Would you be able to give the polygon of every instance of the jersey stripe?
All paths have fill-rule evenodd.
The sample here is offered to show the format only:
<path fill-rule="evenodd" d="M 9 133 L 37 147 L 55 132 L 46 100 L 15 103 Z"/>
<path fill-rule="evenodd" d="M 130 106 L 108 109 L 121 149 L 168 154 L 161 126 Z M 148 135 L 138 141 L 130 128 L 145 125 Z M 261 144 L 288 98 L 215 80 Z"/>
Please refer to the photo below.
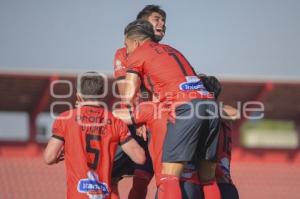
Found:
<path fill-rule="evenodd" d="M 172 53 L 169 53 L 170 56 L 172 56 L 180 67 L 181 71 L 183 72 L 184 76 L 187 76 L 188 75 L 183 65 L 180 61 L 178 57 L 177 58 L 176 54 Z"/>

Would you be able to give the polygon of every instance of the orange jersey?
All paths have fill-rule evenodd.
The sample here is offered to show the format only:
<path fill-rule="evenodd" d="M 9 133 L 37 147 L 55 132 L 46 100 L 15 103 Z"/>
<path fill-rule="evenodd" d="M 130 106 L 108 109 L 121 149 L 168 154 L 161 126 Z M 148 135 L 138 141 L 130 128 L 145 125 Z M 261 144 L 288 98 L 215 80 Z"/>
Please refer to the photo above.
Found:
<path fill-rule="evenodd" d="M 98 106 L 82 106 L 82 107 L 70 110 L 63 113 L 56 119 L 53 125 L 53 137 L 60 139 L 64 141 L 65 161 L 67 181 L 67 198 L 85 199 L 89 198 L 88 195 L 96 195 L 103 196 L 103 199 L 109 199 L 111 190 L 111 174 L 115 152 L 118 144 L 123 143 L 130 139 L 130 134 L 126 125 L 120 120 L 113 117 L 111 113 Z"/>
<path fill-rule="evenodd" d="M 216 169 L 216 176 L 217 182 L 230 183 L 232 183 L 232 181 L 230 173 L 231 151 L 232 146 L 231 123 L 230 121 L 222 120 L 221 123 L 220 133 L 219 138 L 218 151 L 217 158 L 218 156 L 218 161 Z"/>
<path fill-rule="evenodd" d="M 200 98 L 213 99 L 212 95 L 208 93 L 201 80 L 197 76 L 194 70 L 185 57 L 177 50 L 168 45 L 160 44 L 150 41 L 146 41 L 127 57 L 127 73 L 137 73 L 144 83 L 148 90 L 150 90 L 153 94 L 157 96 L 160 101 L 170 100 L 173 101 L 182 101 L 180 102 L 190 101 L 191 99 Z"/>
<path fill-rule="evenodd" d="M 167 130 L 167 124 L 170 112 L 169 113 L 168 106 L 163 106 L 163 103 L 143 102 L 137 106 L 134 112 L 134 116 L 133 118 L 135 123 L 145 123 L 151 135 L 149 144 L 148 146 L 151 158 L 153 163 L 153 167 L 157 182 L 160 178 L 162 167 L 162 155 L 164 140 Z M 185 166 L 185 167 L 180 180 L 187 181 L 193 183 L 200 184 L 199 180 L 195 165 L 189 164 Z"/>

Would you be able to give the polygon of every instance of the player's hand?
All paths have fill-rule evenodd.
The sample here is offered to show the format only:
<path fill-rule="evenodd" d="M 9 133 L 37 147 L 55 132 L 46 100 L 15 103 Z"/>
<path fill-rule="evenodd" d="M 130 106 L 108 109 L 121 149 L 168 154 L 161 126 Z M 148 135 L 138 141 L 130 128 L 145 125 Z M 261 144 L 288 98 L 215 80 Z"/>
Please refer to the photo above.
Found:
<path fill-rule="evenodd" d="M 78 100 L 76 100 L 75 105 L 76 108 L 78 108 L 80 103 Z"/>
<path fill-rule="evenodd" d="M 136 127 L 136 134 L 144 139 L 144 141 L 147 141 L 147 130 L 145 125 L 141 125 L 141 126 Z"/>
<path fill-rule="evenodd" d="M 62 149 L 57 157 L 56 162 L 56 163 L 60 163 L 59 162 L 64 160 L 64 149 Z"/>
<path fill-rule="evenodd" d="M 223 108 L 223 112 L 226 117 L 224 118 L 231 120 L 235 120 L 240 118 L 240 114 L 237 109 L 229 105 L 224 105 Z"/>

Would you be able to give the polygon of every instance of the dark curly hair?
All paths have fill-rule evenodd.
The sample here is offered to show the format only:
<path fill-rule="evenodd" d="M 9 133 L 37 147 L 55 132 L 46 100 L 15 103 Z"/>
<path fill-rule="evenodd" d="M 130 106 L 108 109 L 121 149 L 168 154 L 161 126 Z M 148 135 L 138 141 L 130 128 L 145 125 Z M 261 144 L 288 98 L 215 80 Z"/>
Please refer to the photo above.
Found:
<path fill-rule="evenodd" d="M 207 90 L 208 91 L 213 93 L 216 99 L 218 98 L 222 90 L 222 88 L 221 84 L 218 79 L 214 76 L 208 76 L 204 74 L 198 74 L 198 76 L 202 81 L 204 85 Z"/>

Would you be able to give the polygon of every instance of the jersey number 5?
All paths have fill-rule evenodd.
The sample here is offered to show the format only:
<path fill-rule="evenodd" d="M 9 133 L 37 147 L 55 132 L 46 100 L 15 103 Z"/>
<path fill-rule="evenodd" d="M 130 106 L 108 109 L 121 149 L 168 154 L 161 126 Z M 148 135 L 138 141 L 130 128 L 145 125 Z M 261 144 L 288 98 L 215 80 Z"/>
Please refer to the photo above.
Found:
<path fill-rule="evenodd" d="M 94 161 L 92 163 L 90 162 L 87 163 L 88 167 L 92 169 L 96 169 L 98 165 L 99 161 L 99 159 L 100 151 L 98 149 L 94 148 L 92 148 L 91 143 L 93 141 L 100 141 L 100 135 L 96 135 L 86 134 L 86 152 L 94 154 Z"/>

